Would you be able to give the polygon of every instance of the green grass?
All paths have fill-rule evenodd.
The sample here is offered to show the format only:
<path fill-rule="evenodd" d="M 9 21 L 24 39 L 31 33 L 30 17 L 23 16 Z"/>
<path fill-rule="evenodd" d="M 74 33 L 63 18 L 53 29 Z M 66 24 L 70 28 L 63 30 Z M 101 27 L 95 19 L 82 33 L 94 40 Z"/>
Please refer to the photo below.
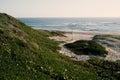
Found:
<path fill-rule="evenodd" d="M 120 40 L 120 35 L 97 35 L 92 38 L 94 39 L 101 39 L 112 38 Z"/>
<path fill-rule="evenodd" d="M 110 78 L 108 77 L 103 77 L 98 75 L 96 69 L 92 63 L 80 61 L 80 62 L 73 61 L 68 57 L 62 55 L 56 50 L 59 50 L 58 43 L 48 38 L 48 37 L 52 35 L 49 32 L 40 30 L 40 31 L 35 30 L 29 27 L 12 17 L 6 14 L 0 13 L 0 80 L 103 80 L 110 80 Z M 113 79 L 118 80 L 119 77 L 118 73 L 117 75 L 118 77 L 112 75 Z M 109 70 L 112 71 L 111 67 Z"/>
<path fill-rule="evenodd" d="M 76 54 L 79 55 L 89 55 L 102 56 L 106 56 L 108 52 L 106 50 L 103 46 L 96 42 L 91 40 L 90 41 L 86 40 L 80 40 L 78 41 L 77 41 L 73 43 L 65 44 L 65 46 Z"/>
<path fill-rule="evenodd" d="M 93 67 L 99 76 L 103 78 L 103 79 L 110 80 L 119 80 L 120 78 L 120 63 L 116 62 L 112 62 L 103 60 L 101 59 L 93 58 L 87 61 L 91 64 L 94 65 Z"/>
<path fill-rule="evenodd" d="M 51 35 L 52 36 L 58 36 L 65 37 L 65 35 L 62 35 L 65 33 L 61 31 L 48 31 Z"/>

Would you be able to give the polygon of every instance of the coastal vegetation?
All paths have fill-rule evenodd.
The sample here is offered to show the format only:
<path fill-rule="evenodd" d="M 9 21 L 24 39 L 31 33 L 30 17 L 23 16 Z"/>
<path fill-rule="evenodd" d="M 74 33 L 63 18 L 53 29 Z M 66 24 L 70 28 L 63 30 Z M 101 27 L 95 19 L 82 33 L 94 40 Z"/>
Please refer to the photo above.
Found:
<path fill-rule="evenodd" d="M 112 38 L 120 40 L 120 35 L 97 35 L 92 38 L 94 39 L 101 39 Z"/>
<path fill-rule="evenodd" d="M 65 35 L 62 35 L 65 33 L 61 31 L 50 31 L 48 32 L 52 35 L 50 36 L 58 36 L 65 37 Z"/>
<path fill-rule="evenodd" d="M 0 80 L 119 80 L 120 78 L 120 63 L 118 62 L 112 62 L 103 60 L 96 58 L 91 58 L 90 60 L 86 61 L 75 61 L 70 59 L 70 58 L 59 53 L 58 51 L 60 48 L 58 45 L 59 43 L 49 39 L 48 37 L 51 36 L 51 33 L 47 31 L 39 30 L 32 29 L 32 28 L 17 20 L 15 18 L 8 15 L 4 13 L 0 13 Z"/>
<path fill-rule="evenodd" d="M 95 41 L 89 40 L 81 40 L 77 41 L 73 43 L 65 44 L 65 48 L 66 47 L 75 53 L 75 54 L 80 55 L 89 55 L 100 56 L 104 56 L 104 58 L 107 54 L 108 53 L 104 47 Z"/>

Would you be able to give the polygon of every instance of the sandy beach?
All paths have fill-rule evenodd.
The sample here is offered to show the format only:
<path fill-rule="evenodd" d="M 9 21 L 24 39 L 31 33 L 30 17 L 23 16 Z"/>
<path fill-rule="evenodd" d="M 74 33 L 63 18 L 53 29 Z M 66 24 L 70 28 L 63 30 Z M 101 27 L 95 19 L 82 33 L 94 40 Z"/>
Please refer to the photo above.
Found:
<path fill-rule="evenodd" d="M 89 58 L 94 56 L 82 55 L 77 55 L 72 52 L 66 48 L 65 49 L 64 44 L 69 43 L 76 42 L 74 41 L 81 40 L 92 40 L 92 38 L 96 35 L 103 35 L 108 34 L 106 35 L 110 34 L 109 35 L 115 34 L 113 35 L 120 35 L 119 33 L 98 33 L 90 32 L 92 33 L 87 32 L 89 33 L 81 32 L 75 32 L 65 31 L 61 31 L 64 32 L 64 36 L 65 36 L 67 37 L 57 36 L 49 37 L 49 38 L 54 40 L 57 41 L 62 41 L 64 42 L 59 45 L 61 48 L 61 49 L 62 50 L 58 51 L 64 55 L 68 56 L 75 60 L 79 61 L 80 60 L 84 61 L 89 59 Z M 112 47 L 111 47 L 107 45 L 103 44 L 99 42 L 99 43 L 105 47 L 108 52 L 108 54 L 105 58 L 101 57 L 98 57 L 106 60 L 114 61 L 119 60 L 120 60 L 120 54 L 118 50 L 120 49 L 115 50 L 117 49 Z M 120 44 L 120 41 L 118 41 L 117 44 Z M 114 45 L 114 42 L 113 43 Z"/>

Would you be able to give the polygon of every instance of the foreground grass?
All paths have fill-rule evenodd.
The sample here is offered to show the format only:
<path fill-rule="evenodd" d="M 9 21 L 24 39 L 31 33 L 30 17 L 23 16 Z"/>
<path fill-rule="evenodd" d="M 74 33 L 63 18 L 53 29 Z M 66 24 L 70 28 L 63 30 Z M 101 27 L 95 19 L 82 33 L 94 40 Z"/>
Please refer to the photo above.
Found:
<path fill-rule="evenodd" d="M 57 42 L 53 41 L 48 38 L 51 34 L 48 32 L 40 30 L 41 31 L 34 30 L 24 24 L 12 17 L 6 14 L 1 14 L 0 12 L 0 80 L 103 80 L 111 80 L 109 79 L 118 80 L 119 78 L 119 74 L 116 72 L 115 72 L 117 76 L 111 75 L 103 77 L 105 76 L 102 76 L 98 75 L 98 70 L 99 70 L 96 66 L 94 62 L 94 59 L 93 61 L 89 61 L 83 62 L 82 61 L 78 62 L 70 60 L 69 57 L 64 56 L 58 53 L 57 50 L 59 49 L 58 44 Z M 117 65 L 118 69 L 114 69 L 119 71 L 119 66 Z M 112 71 L 111 67 L 107 70 Z M 110 73 L 109 72 L 108 73 L 105 69 L 106 74 Z M 110 62 L 110 66 L 112 67 L 112 65 Z M 118 64 L 119 63 L 114 63 L 117 64 Z M 103 70 L 102 70 L 103 72 L 105 71 Z"/>

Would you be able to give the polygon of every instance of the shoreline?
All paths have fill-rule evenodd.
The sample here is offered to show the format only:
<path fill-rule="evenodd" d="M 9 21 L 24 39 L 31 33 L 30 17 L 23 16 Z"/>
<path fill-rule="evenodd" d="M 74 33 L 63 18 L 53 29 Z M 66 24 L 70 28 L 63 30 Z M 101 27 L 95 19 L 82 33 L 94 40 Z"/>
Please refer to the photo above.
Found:
<path fill-rule="evenodd" d="M 74 31 L 70 30 L 72 31 L 66 30 L 56 30 L 52 29 L 54 30 L 50 29 L 46 29 L 38 28 L 34 28 L 32 29 L 38 30 L 42 30 L 53 31 L 58 32 L 56 31 L 66 33 L 72 33 L 70 34 L 75 33 L 79 34 L 77 33 L 82 34 L 87 34 L 100 35 L 120 35 L 120 32 L 98 32 L 86 31 Z"/>

